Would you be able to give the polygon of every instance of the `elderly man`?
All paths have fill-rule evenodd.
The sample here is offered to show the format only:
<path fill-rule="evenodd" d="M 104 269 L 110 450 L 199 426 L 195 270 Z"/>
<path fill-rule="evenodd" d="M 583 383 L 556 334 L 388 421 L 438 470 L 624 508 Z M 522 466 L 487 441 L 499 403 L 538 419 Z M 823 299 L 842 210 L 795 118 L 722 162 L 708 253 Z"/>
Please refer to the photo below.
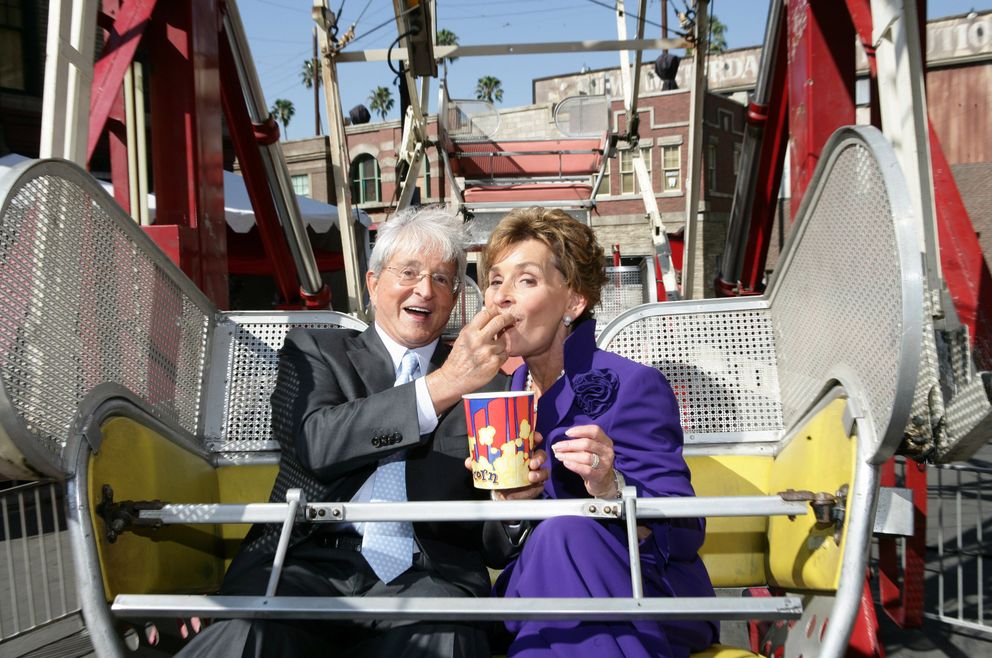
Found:
<path fill-rule="evenodd" d="M 288 488 L 301 487 L 309 501 L 379 501 L 469 499 L 479 496 L 464 465 L 468 447 L 463 413 L 457 403 L 463 393 L 506 387 L 499 370 L 507 356 L 502 332 L 514 319 L 483 312 L 465 327 L 451 349 L 438 340 L 452 311 L 465 270 L 462 223 L 443 209 L 430 208 L 402 213 L 381 227 L 365 278 L 375 311 L 375 324 L 362 333 L 344 329 L 293 330 L 280 351 L 278 382 L 272 397 L 273 433 L 282 446 L 282 458 L 271 500 L 282 501 Z M 298 525 L 294 531 L 277 594 L 302 596 L 487 596 L 490 588 L 483 551 L 482 523 L 394 523 Z M 224 656 L 491 656 L 484 631 L 470 624 L 374 621 L 324 622 L 310 621 L 230 620 L 214 624 L 192 642 L 182 655 Z M 229 570 L 222 589 L 225 594 L 264 594 L 278 537 L 277 525 L 253 526 Z M 509 535 L 495 541 L 490 524 L 485 545 L 490 563 L 498 564 L 515 549 Z"/>

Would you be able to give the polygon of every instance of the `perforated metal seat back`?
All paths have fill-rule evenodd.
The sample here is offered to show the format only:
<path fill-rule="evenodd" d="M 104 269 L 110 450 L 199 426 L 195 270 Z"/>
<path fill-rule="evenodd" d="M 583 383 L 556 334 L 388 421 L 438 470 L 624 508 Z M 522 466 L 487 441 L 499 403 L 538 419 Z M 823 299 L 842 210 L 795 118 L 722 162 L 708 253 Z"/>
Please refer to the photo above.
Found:
<path fill-rule="evenodd" d="M 211 355 L 211 368 L 204 430 L 209 450 L 225 453 L 229 458 L 250 458 L 253 453 L 278 449 L 277 443 L 271 440 L 271 414 L 270 397 L 276 384 L 278 353 L 288 332 L 294 328 L 348 328 L 361 331 L 368 327 L 365 323 L 348 315 L 332 311 L 271 312 L 244 312 L 223 314 L 216 328 Z"/>
<path fill-rule="evenodd" d="M 924 301 L 921 247 L 907 189 L 891 147 L 876 129 L 849 128 L 836 132 L 824 152 L 828 154 L 810 184 L 794 230 L 768 292 L 774 318 L 784 415 L 787 427 L 798 421 L 821 396 L 825 386 L 836 380 L 861 399 L 875 437 L 861 436 L 867 454 L 877 462 L 889 458 L 902 439 L 914 394 L 920 362 Z"/>
<path fill-rule="evenodd" d="M 455 338 L 461 330 L 484 306 L 484 299 L 483 294 L 475 281 L 470 278 L 466 277 L 444 332 L 444 338 L 449 339 Z"/>
<path fill-rule="evenodd" d="M 656 367 L 666 376 L 677 397 L 687 444 L 716 442 L 765 441 L 777 439 L 783 428 L 772 319 L 766 303 L 759 299 L 745 300 L 709 300 L 705 303 L 677 302 L 645 305 L 626 312 L 604 329 L 599 340 L 600 346 L 638 362 Z"/>
<path fill-rule="evenodd" d="M 597 320 L 597 326 L 601 329 L 624 311 L 649 301 L 645 287 L 644 278 L 642 268 L 634 266 L 606 267 L 606 273 L 608 281 L 602 290 L 600 302 L 595 308 L 595 316 Z"/>
<path fill-rule="evenodd" d="M 198 433 L 206 347 L 211 329 L 214 307 L 125 214 L 88 173 L 65 161 L 28 162 L 12 170 L 0 182 L 0 374 L 4 386 L 0 417 L 5 435 L 0 438 L 0 476 L 29 478 L 41 474 L 59 477 L 64 473 L 62 457 L 71 423 L 83 399 L 97 386 L 110 384 L 127 390 L 165 423 L 193 435 Z"/>
<path fill-rule="evenodd" d="M 919 399 L 927 391 L 915 391 L 923 337 L 924 296 L 920 250 L 907 190 L 890 147 L 876 129 L 848 128 L 838 131 L 824 149 L 825 159 L 812 179 L 794 230 L 766 298 L 651 304 L 625 312 L 603 330 L 599 345 L 664 371 L 679 398 L 688 443 L 709 441 L 715 431 L 722 442 L 767 438 L 796 425 L 830 387 L 839 382 L 869 422 L 860 438 L 864 457 L 877 462 L 890 456 L 902 437 L 914 395 Z"/>

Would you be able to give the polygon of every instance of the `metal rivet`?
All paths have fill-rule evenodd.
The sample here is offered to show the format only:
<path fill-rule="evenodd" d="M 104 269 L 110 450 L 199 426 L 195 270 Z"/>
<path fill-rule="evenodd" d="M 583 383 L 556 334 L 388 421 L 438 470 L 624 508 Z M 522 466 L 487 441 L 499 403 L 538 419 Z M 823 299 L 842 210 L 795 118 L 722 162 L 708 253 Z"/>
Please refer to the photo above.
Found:
<path fill-rule="evenodd" d="M 326 510 L 322 508 L 318 510 L 318 516 L 323 517 L 327 516 L 326 515 Z"/>
<path fill-rule="evenodd" d="M 332 516 L 337 517 L 341 517 L 342 513 L 341 509 L 339 508 L 333 508 L 331 514 L 332 512 Z"/>
<path fill-rule="evenodd" d="M 597 512 L 597 506 L 595 505 L 590 505 L 588 509 L 589 509 L 589 513 L 594 514 Z"/>

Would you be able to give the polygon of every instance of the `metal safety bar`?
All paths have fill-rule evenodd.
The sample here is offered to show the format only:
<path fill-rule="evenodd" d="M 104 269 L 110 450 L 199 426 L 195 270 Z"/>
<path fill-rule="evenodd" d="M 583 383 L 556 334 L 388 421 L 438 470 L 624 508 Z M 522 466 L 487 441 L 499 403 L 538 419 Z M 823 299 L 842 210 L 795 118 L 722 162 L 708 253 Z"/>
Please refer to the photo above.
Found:
<path fill-rule="evenodd" d="M 462 205 L 466 208 L 473 209 L 498 209 L 527 208 L 535 206 L 535 201 L 501 201 L 499 202 L 467 202 Z M 541 200 L 540 205 L 545 208 L 590 208 L 596 204 L 591 200 L 573 200 L 569 201 L 553 200 Z"/>
<path fill-rule="evenodd" d="M 282 523 L 282 529 L 265 595 L 271 597 L 276 593 L 294 522 L 346 523 L 397 521 L 442 521 L 539 520 L 562 515 L 582 516 L 600 519 L 624 519 L 626 527 L 631 573 L 632 598 L 619 604 L 629 614 L 671 619 L 674 611 L 690 608 L 686 599 L 680 599 L 678 607 L 667 605 L 642 607 L 644 601 L 637 532 L 638 519 L 804 515 L 810 510 L 808 502 L 775 496 L 638 498 L 635 487 L 623 488 L 621 500 L 589 499 L 494 501 L 462 501 L 381 503 L 307 503 L 300 489 L 289 489 L 286 503 L 238 504 L 165 504 L 159 509 L 140 509 L 138 520 L 167 524 Z M 321 619 L 332 619 L 341 614 L 354 614 L 357 610 L 351 603 L 337 608 L 302 606 L 290 597 L 273 607 L 267 598 L 244 597 L 243 604 L 257 603 L 251 610 L 271 618 L 277 610 L 286 615 L 319 613 Z M 114 605 L 115 612 L 151 613 L 166 612 L 146 606 L 161 598 L 134 596 L 118 597 Z M 370 604 L 369 611 L 392 618 L 424 618 L 422 611 L 429 608 L 404 603 L 385 608 Z M 578 603 L 581 599 L 559 599 L 571 614 L 545 617 L 551 619 L 570 618 L 589 611 L 600 613 L 609 608 Z M 505 611 L 484 606 L 477 610 L 463 610 L 459 602 L 456 620 Z M 189 615 L 189 607 L 212 604 L 213 599 L 200 597 L 178 597 L 177 601 Z M 704 617 L 714 614 L 709 605 L 704 610 L 692 608 L 692 613 Z M 439 603 L 447 618 L 451 619 L 452 606 Z M 748 611 L 749 619 L 762 610 Z M 542 599 L 542 605 L 553 599 Z"/>
<path fill-rule="evenodd" d="M 568 499 L 564 500 L 456 501 L 385 503 L 306 503 L 300 505 L 296 520 L 316 523 L 398 521 L 416 520 L 423 522 L 500 520 L 504 519 L 539 520 L 561 515 L 571 515 L 610 519 L 622 519 L 626 516 L 622 501 L 595 499 Z M 787 501 L 778 496 L 729 496 L 725 497 L 662 498 L 636 498 L 636 512 L 639 519 L 768 516 L 792 516 L 805 514 L 810 508 L 809 503 L 802 501 Z M 286 503 L 251 503 L 247 504 L 166 504 L 155 510 L 141 510 L 139 518 L 160 521 L 164 524 L 202 524 L 283 523 L 291 506 Z"/>
<path fill-rule="evenodd" d="M 936 544 L 936 560 L 931 559 L 927 566 L 931 573 L 936 572 L 937 589 L 936 605 L 928 605 L 924 613 L 926 618 L 977 633 L 986 638 L 992 636 L 992 600 L 987 591 L 986 559 L 989 555 L 989 542 L 987 538 L 990 504 L 987 486 L 992 479 L 992 468 L 975 463 L 939 464 L 934 466 L 929 484 L 929 507 L 928 522 L 931 527 L 927 541 L 930 552 Z"/>
<path fill-rule="evenodd" d="M 636 600 L 616 598 L 553 598 L 527 599 L 525 606 L 519 598 L 368 597 L 288 597 L 172 595 L 118 595 L 112 605 L 113 614 L 122 617 L 183 617 L 341 620 L 364 616 L 393 620 L 550 620 L 577 619 L 603 621 L 624 621 L 644 619 L 686 620 L 691 619 L 757 620 L 798 619 L 802 613 L 802 600 L 795 596 L 752 598 L 700 597 L 654 598 Z"/>

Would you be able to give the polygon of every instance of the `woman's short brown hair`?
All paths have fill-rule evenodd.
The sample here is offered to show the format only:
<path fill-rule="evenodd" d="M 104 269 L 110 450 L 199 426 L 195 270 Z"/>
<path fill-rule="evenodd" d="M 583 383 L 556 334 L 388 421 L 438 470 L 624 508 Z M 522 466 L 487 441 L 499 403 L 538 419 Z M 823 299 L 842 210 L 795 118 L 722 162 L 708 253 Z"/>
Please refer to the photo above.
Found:
<path fill-rule="evenodd" d="M 487 281 L 491 264 L 497 261 L 511 246 L 529 240 L 536 240 L 546 245 L 552 253 L 554 265 L 562 274 L 569 289 L 583 296 L 587 301 L 587 308 L 580 317 L 584 319 L 592 316 L 593 308 L 600 302 L 602 287 L 608 280 L 605 273 L 605 255 L 591 227 L 575 219 L 562 210 L 533 207 L 511 211 L 499 222 L 482 251 L 482 283 Z"/>

